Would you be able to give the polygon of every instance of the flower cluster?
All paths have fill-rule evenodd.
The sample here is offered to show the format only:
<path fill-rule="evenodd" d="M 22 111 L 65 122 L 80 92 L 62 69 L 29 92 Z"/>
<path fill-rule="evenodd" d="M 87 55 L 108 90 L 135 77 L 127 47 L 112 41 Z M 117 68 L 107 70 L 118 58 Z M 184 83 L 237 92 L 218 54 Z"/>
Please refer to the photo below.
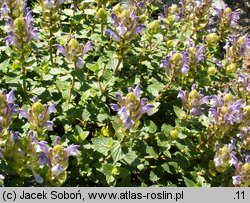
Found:
<path fill-rule="evenodd" d="M 235 186 L 239 186 L 248 187 L 250 186 L 250 157 L 248 154 L 245 158 L 245 162 L 244 164 L 239 162 L 235 164 L 236 170 L 236 175 L 232 177 L 233 183 Z"/>
<path fill-rule="evenodd" d="M 60 7 L 64 2 L 66 0 L 41 0 L 41 3 L 43 15 L 46 24 L 45 28 L 49 29 L 51 33 L 53 30 L 53 32 L 57 31 L 56 25 L 59 20 L 59 18 L 58 11 Z"/>
<path fill-rule="evenodd" d="M 195 68 L 198 62 L 206 60 L 205 59 L 205 52 L 204 54 L 206 47 L 205 45 L 198 46 L 194 44 L 194 42 L 189 39 L 187 39 L 186 42 L 187 49 L 186 52 L 188 52 L 189 59 L 188 62 L 188 66 L 189 66 L 191 70 Z"/>
<path fill-rule="evenodd" d="M 247 34 L 241 37 L 230 37 L 230 41 L 231 45 L 230 47 L 228 43 L 224 48 L 225 48 L 226 52 L 225 60 L 224 60 L 223 64 L 227 72 L 235 72 L 237 67 L 242 60 L 243 55 L 246 50 L 249 50 L 250 46 L 250 40 L 247 35 Z"/>
<path fill-rule="evenodd" d="M 187 75 L 189 70 L 188 61 L 189 59 L 188 52 L 182 51 L 184 52 L 179 53 L 175 51 L 172 51 L 169 55 L 165 57 L 165 59 L 161 61 L 161 65 L 160 66 L 165 68 L 166 71 L 168 76 L 173 77 L 175 77 L 183 75 Z"/>
<path fill-rule="evenodd" d="M 19 118 L 25 118 L 29 121 L 30 125 L 30 130 L 35 132 L 37 135 L 38 139 L 43 138 L 44 138 L 44 130 L 52 130 L 53 125 L 53 121 L 50 121 L 49 118 L 50 114 L 54 112 L 56 112 L 55 105 L 56 104 L 51 104 L 48 106 L 44 105 L 39 102 L 37 97 L 35 97 L 32 99 L 33 103 L 32 108 L 29 109 L 28 112 L 23 109 L 20 109 L 19 112 Z"/>
<path fill-rule="evenodd" d="M 227 37 L 230 30 L 230 28 L 234 28 L 237 24 L 237 22 L 239 19 L 239 13 L 235 12 L 232 11 L 231 8 L 227 7 L 225 8 L 214 8 L 216 16 L 217 16 L 218 20 L 218 33 L 221 38 L 225 38 Z"/>
<path fill-rule="evenodd" d="M 244 75 L 240 74 L 238 80 L 239 84 L 238 91 L 239 89 L 239 94 L 241 97 L 242 98 L 246 99 L 246 100 L 248 103 L 249 105 L 250 103 L 249 104 L 250 98 L 250 81 L 247 75 Z"/>
<path fill-rule="evenodd" d="M 209 22 L 209 16 L 208 14 L 210 10 L 212 4 L 212 0 L 195 0 L 197 1 L 189 0 L 182 0 L 182 13 L 185 18 L 190 21 L 192 25 L 192 29 L 195 31 L 200 31 L 205 29 L 203 28 L 206 28 Z"/>
<path fill-rule="evenodd" d="M 214 137 L 218 137 L 218 136 L 222 138 L 225 134 L 234 129 L 238 129 L 239 126 L 247 124 L 249 119 L 249 115 L 247 113 L 247 108 L 245 100 L 240 99 L 236 100 L 232 94 L 228 93 L 226 94 L 215 96 L 211 96 L 211 107 L 209 110 L 210 124 L 211 124 L 210 128 L 211 132 L 214 136 Z"/>
<path fill-rule="evenodd" d="M 211 120 L 211 123 L 216 123 L 221 122 L 232 126 L 240 123 L 243 119 L 243 112 L 245 105 L 245 101 L 243 100 L 239 100 L 233 101 L 232 97 L 234 97 L 230 94 L 226 94 L 224 98 L 215 97 L 213 96 L 211 100 L 212 100 L 213 105 L 212 106 L 209 110 L 209 114 L 213 117 L 213 120 Z"/>
<path fill-rule="evenodd" d="M 78 152 L 79 145 L 69 145 L 66 149 L 62 146 L 60 138 L 57 135 L 55 142 L 56 143 L 54 147 L 53 148 L 48 146 L 47 142 L 43 141 L 37 142 L 37 147 L 36 152 L 40 153 L 39 154 L 39 164 L 42 165 L 46 165 L 50 168 L 49 169 L 46 175 L 46 182 L 50 183 L 51 185 L 56 186 L 61 185 L 66 180 L 67 176 L 68 158 L 71 156 L 75 156 L 79 153 Z"/>
<path fill-rule="evenodd" d="M 142 93 L 143 93 L 139 87 L 140 83 L 138 83 L 134 90 L 131 86 L 128 90 L 128 94 L 124 97 L 123 98 L 121 94 L 117 93 L 115 96 L 120 106 L 119 105 L 113 103 L 109 105 L 113 110 L 118 112 L 120 118 L 126 129 L 129 129 L 135 126 L 136 128 L 139 124 L 139 120 L 144 113 L 149 113 L 150 109 L 151 109 L 155 106 L 151 104 L 147 104 L 148 99 L 146 98 L 140 98 Z"/>
<path fill-rule="evenodd" d="M 177 97 L 181 98 L 184 108 L 188 110 L 190 114 L 190 115 L 195 116 L 201 115 L 203 113 L 204 109 L 203 105 L 208 103 L 210 98 L 210 96 L 205 96 L 196 91 L 196 84 L 192 85 L 192 91 L 188 92 L 188 91 L 179 90 L 179 93 Z"/>
<path fill-rule="evenodd" d="M 57 50 L 58 55 L 59 53 L 65 56 L 67 60 L 75 65 L 75 67 L 80 69 L 83 68 L 84 64 L 83 58 L 86 53 L 91 49 L 92 43 L 93 42 L 88 41 L 84 47 L 83 44 L 79 44 L 79 43 L 73 36 L 68 43 L 67 43 L 64 48 L 62 45 L 57 44 L 54 46 L 58 49 Z"/>
<path fill-rule="evenodd" d="M 216 152 L 214 160 L 214 163 L 217 171 L 222 173 L 223 172 L 231 165 L 233 165 L 237 163 L 237 159 L 235 155 L 235 151 L 233 151 L 235 148 L 236 140 L 234 139 L 232 139 L 230 144 L 224 145 L 222 148 L 217 142 L 216 146 L 215 144 Z"/>
<path fill-rule="evenodd" d="M 247 127 L 243 129 L 242 132 L 241 132 L 236 136 L 240 137 L 241 141 L 241 145 L 243 149 L 245 149 L 250 150 L 250 127 Z"/>
<path fill-rule="evenodd" d="M 196 67 L 199 62 L 204 60 L 205 58 L 205 50 L 206 46 L 204 45 L 200 46 L 196 46 L 192 40 L 188 39 L 187 39 L 185 43 L 186 45 L 186 51 L 183 51 L 180 53 L 173 51 L 165 57 L 165 59 L 161 61 L 161 67 L 165 67 L 167 74 L 171 77 L 175 76 L 187 75 L 190 70 L 194 73 L 196 72 Z"/>
<path fill-rule="evenodd" d="M 29 53 L 30 46 L 29 45 L 32 39 L 37 40 L 39 31 L 35 29 L 33 25 L 32 12 L 27 8 L 24 12 L 24 17 L 19 17 L 15 19 L 14 20 L 10 18 L 6 20 L 5 25 L 6 30 L 8 31 L 8 35 L 5 39 L 6 45 L 8 46 L 12 45 L 14 50 L 15 51 L 24 53 L 25 51 Z"/>
<path fill-rule="evenodd" d="M 10 126 L 11 122 L 12 115 L 17 113 L 17 109 L 18 105 L 14 103 L 15 99 L 14 91 L 12 89 L 8 94 L 6 90 L 2 90 L 0 93 L 0 133 L 1 133 L 3 129 L 7 129 Z"/>
<path fill-rule="evenodd" d="M 142 32 L 145 27 L 145 25 L 143 24 L 139 24 L 139 17 L 136 15 L 135 10 L 131 11 L 131 12 L 128 10 L 124 10 L 119 13 L 120 14 L 113 13 L 110 15 L 111 19 L 111 24 L 113 25 L 114 29 L 115 30 L 107 29 L 106 32 L 110 37 L 112 39 L 115 41 L 125 43 L 123 42 L 128 42 L 132 40 L 135 35 Z"/>
<path fill-rule="evenodd" d="M 7 18 L 9 17 L 14 19 L 22 15 L 22 10 L 25 9 L 27 2 L 24 0 L 0 0 L 0 16 Z"/>
<path fill-rule="evenodd" d="M 62 3 L 66 0 L 42 0 L 42 5 L 47 9 L 54 12 L 58 11 L 61 4 L 64 4 Z"/>
<path fill-rule="evenodd" d="M 160 13 L 159 15 L 159 19 L 160 19 L 163 25 L 170 24 L 172 22 L 178 22 L 180 20 L 180 16 L 179 9 L 178 5 L 174 4 L 173 4 L 170 6 L 166 4 L 165 4 L 163 8 L 164 9 L 164 13 Z"/>

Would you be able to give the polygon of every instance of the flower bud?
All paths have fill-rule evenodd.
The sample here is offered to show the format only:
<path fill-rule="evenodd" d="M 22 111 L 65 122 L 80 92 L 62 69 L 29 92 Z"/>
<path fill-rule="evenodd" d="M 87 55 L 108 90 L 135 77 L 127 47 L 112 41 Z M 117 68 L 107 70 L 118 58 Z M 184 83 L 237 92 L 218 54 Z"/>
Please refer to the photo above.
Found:
<path fill-rule="evenodd" d="M 25 23 L 23 18 L 21 17 L 20 17 L 14 20 L 14 26 L 18 32 L 23 32 L 25 29 L 26 24 Z"/>
<path fill-rule="evenodd" d="M 43 115 L 45 112 L 45 107 L 39 102 L 35 102 L 37 103 L 34 103 L 32 107 L 32 111 L 36 118 L 37 117 L 41 114 Z"/>
<path fill-rule="evenodd" d="M 221 111 L 224 115 L 228 110 L 229 109 L 225 106 L 224 105 L 221 109 Z"/>
<path fill-rule="evenodd" d="M 208 70 L 208 74 L 211 75 L 215 75 L 215 74 L 217 71 L 216 67 L 212 66 L 213 67 L 209 67 Z"/>
<path fill-rule="evenodd" d="M 250 163 L 246 163 L 242 166 L 242 169 L 245 173 L 246 171 L 246 174 L 250 173 Z"/>
<path fill-rule="evenodd" d="M 169 13 L 172 14 L 178 13 L 178 5 L 177 4 L 173 4 L 170 8 L 169 6 Z"/>
<path fill-rule="evenodd" d="M 118 171 L 117 167 L 113 167 L 115 168 L 112 168 L 111 174 L 114 175 L 119 175 L 119 171 Z"/>
<path fill-rule="evenodd" d="M 101 8 L 97 11 L 96 16 L 99 20 L 100 19 L 101 22 L 106 22 L 107 21 L 108 13 L 104 8 Z"/>
<path fill-rule="evenodd" d="M 239 37 L 237 41 L 237 45 L 240 47 L 244 44 L 245 40 L 245 37 L 243 36 L 241 37 Z"/>
<path fill-rule="evenodd" d="M 178 130 L 174 129 L 170 131 L 170 135 L 171 139 L 176 140 L 177 139 L 179 134 Z"/>
<path fill-rule="evenodd" d="M 228 15 L 232 13 L 232 12 L 231 8 L 227 7 L 224 11 L 224 14 Z"/>
<path fill-rule="evenodd" d="M 189 99 L 191 100 L 196 99 L 199 95 L 196 89 L 192 90 L 189 94 Z"/>
<path fill-rule="evenodd" d="M 250 105 L 248 105 L 244 107 L 244 110 L 249 117 L 250 115 Z"/>
<path fill-rule="evenodd" d="M 189 48 L 189 52 L 191 55 L 195 55 L 195 54 L 197 51 L 195 47 L 191 47 Z"/>
<path fill-rule="evenodd" d="M 173 48 L 174 44 L 174 40 L 168 40 L 167 43 L 167 47 L 169 48 Z"/>
<path fill-rule="evenodd" d="M 225 95 L 224 98 L 226 103 L 230 102 L 231 100 L 232 102 L 233 96 L 233 95 L 229 93 Z"/>
<path fill-rule="evenodd" d="M 132 92 L 131 92 L 127 94 L 126 97 L 125 101 L 126 105 L 130 105 L 133 104 L 134 106 L 137 105 L 138 102 L 137 99 L 136 95 Z"/>
<path fill-rule="evenodd" d="M 237 63 L 233 63 L 229 65 L 226 67 L 226 72 L 228 73 L 232 73 L 236 72 L 237 67 Z"/>
<path fill-rule="evenodd" d="M 155 20 L 149 23 L 148 32 L 153 35 L 154 34 L 156 34 L 160 32 L 160 25 L 158 20 Z"/>
<path fill-rule="evenodd" d="M 195 14 L 193 13 L 192 12 L 189 16 L 189 20 L 192 21 L 195 19 Z"/>
<path fill-rule="evenodd" d="M 211 33 L 207 35 L 206 38 L 206 42 L 209 43 L 217 43 L 219 39 L 218 35 L 215 33 Z"/>
<path fill-rule="evenodd" d="M 171 58 L 171 60 L 175 63 L 179 63 L 179 60 L 180 62 L 183 58 L 183 56 L 179 53 L 175 53 Z"/>
<path fill-rule="evenodd" d="M 0 92 L 0 112 L 1 114 L 1 110 L 6 108 L 7 103 L 6 103 L 4 95 L 3 96 L 2 92 Z"/>
<path fill-rule="evenodd" d="M 124 19 L 122 18 L 129 19 L 130 17 L 130 11 L 126 9 L 127 10 L 123 10 L 121 13 L 121 18 Z"/>
<path fill-rule="evenodd" d="M 118 14 L 119 12 L 120 14 L 123 10 L 123 9 L 120 3 L 118 4 L 113 7 L 113 11 Z"/>
<path fill-rule="evenodd" d="M 70 40 L 68 44 L 69 49 L 72 50 L 73 49 L 78 50 L 79 48 L 79 42 L 75 39 L 74 38 Z"/>

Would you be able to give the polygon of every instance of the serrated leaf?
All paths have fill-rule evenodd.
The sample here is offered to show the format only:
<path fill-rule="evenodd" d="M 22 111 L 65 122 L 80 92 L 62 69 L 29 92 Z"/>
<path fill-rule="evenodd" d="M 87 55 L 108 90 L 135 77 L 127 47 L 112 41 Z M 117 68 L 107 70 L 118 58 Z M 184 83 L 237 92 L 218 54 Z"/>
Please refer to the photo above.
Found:
<path fill-rule="evenodd" d="M 173 106 L 174 110 L 174 111 L 176 115 L 179 119 L 183 119 L 184 118 L 186 114 L 184 110 L 183 110 L 177 106 Z"/>
<path fill-rule="evenodd" d="M 138 157 L 136 152 L 130 149 L 129 149 L 128 153 L 126 153 L 123 159 L 127 164 L 131 165 L 137 158 Z"/>
<path fill-rule="evenodd" d="M 196 185 L 193 181 L 185 177 L 184 176 L 184 181 L 187 187 L 195 187 Z"/>
<path fill-rule="evenodd" d="M 164 84 L 161 83 L 156 81 L 157 82 L 152 83 L 154 84 L 149 85 L 147 89 L 152 95 L 156 97 L 159 96 L 159 93 L 164 90 L 164 86 L 165 88 Z"/>
<path fill-rule="evenodd" d="M 62 12 L 67 15 L 71 17 L 74 15 L 73 9 L 64 9 Z"/>
<path fill-rule="evenodd" d="M 45 90 L 46 92 L 46 88 L 42 87 L 37 87 L 33 89 L 32 92 L 33 94 L 38 95 L 42 94 Z"/>
<path fill-rule="evenodd" d="M 122 151 L 120 143 L 118 141 L 114 141 L 113 144 L 111 151 L 111 155 L 114 161 L 114 163 L 124 158 L 125 155 Z"/>
<path fill-rule="evenodd" d="M 157 173 L 156 175 L 154 171 L 151 171 L 149 177 L 149 178 L 152 182 L 156 182 L 160 179 L 157 175 Z"/>
<path fill-rule="evenodd" d="M 108 155 L 108 152 L 112 150 L 113 142 L 112 138 L 100 137 L 96 138 L 94 138 L 92 139 L 93 145 L 95 150 L 101 153 L 106 156 Z"/>
<path fill-rule="evenodd" d="M 77 141 L 81 142 L 79 141 L 84 141 L 87 137 L 89 134 L 89 132 L 87 131 L 83 131 L 83 129 L 78 125 L 76 125 L 75 128 L 75 137 L 77 140 Z"/>

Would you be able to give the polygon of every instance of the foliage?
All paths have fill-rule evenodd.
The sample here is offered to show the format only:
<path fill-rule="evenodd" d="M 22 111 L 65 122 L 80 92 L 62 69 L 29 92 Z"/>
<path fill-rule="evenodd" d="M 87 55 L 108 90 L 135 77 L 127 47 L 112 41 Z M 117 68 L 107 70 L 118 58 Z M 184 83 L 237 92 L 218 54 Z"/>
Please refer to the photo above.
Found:
<path fill-rule="evenodd" d="M 229 8 L 212 8 L 212 0 L 182 0 L 180 5 L 168 3 L 164 5 L 160 0 L 139 0 L 119 2 L 112 0 L 41 0 L 34 2 L 29 9 L 25 0 L 15 1 L 0 0 L 1 11 L 0 30 L 0 110 L 0 184 L 7 186 L 173 186 L 250 186 L 250 80 L 248 75 L 242 74 L 250 47 L 250 40 L 247 35 L 237 37 L 230 34 L 230 29 L 236 25 L 239 15 Z"/>

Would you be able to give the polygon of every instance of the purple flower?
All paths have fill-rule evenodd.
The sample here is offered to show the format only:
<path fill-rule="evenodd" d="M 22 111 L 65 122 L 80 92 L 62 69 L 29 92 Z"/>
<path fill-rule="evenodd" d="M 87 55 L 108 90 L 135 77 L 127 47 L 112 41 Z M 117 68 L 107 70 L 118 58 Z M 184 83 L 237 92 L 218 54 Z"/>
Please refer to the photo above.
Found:
<path fill-rule="evenodd" d="M 27 10 L 29 11 L 24 10 L 24 17 L 21 17 L 17 18 L 14 20 L 10 18 L 9 19 L 5 21 L 5 29 L 7 30 L 8 34 L 8 35 L 5 39 L 6 45 L 9 46 L 13 45 L 14 46 L 18 49 L 24 49 L 25 45 L 28 45 L 31 41 L 32 40 L 37 40 L 38 38 L 39 31 L 35 29 L 34 30 L 32 15 L 32 11 L 28 9 Z"/>
<path fill-rule="evenodd" d="M 53 168 L 52 166 L 52 169 L 51 169 L 53 173 L 55 176 L 59 176 L 64 170 L 64 169 L 60 164 L 56 164 Z"/>
<path fill-rule="evenodd" d="M 120 95 L 122 94 L 116 93 L 115 97 L 119 103 L 119 105 L 112 103 L 110 105 L 111 109 L 118 112 L 118 116 L 119 115 L 121 120 L 124 125 L 126 130 L 131 128 L 134 126 L 135 122 L 139 120 L 144 113 L 149 113 L 149 111 L 155 106 L 147 103 L 148 100 L 145 98 L 140 99 L 142 93 L 143 93 L 140 88 L 140 83 L 138 83 L 135 88 L 129 87 L 128 89 L 128 93 L 125 98 Z"/>
<path fill-rule="evenodd" d="M 236 175 L 238 176 L 233 176 L 232 178 L 233 182 L 233 185 L 238 186 L 241 184 L 241 179 L 240 175 Z"/>
<path fill-rule="evenodd" d="M 14 91 L 12 89 L 8 94 L 6 90 L 2 90 L 2 92 L 0 92 L 0 105 L 1 103 L 0 112 L 0 131 L 4 130 L 2 129 L 7 129 L 11 123 L 12 114 L 13 115 L 17 113 L 17 112 L 16 108 L 19 106 L 14 103 L 15 99 Z"/>
<path fill-rule="evenodd" d="M 230 25 L 233 29 L 234 28 L 237 26 L 237 23 L 240 18 L 239 13 L 237 12 L 232 12 L 230 20 Z"/>
<path fill-rule="evenodd" d="M 242 111 L 246 104 L 245 101 L 241 100 L 238 100 L 234 102 L 230 102 L 228 105 L 228 111 L 226 112 L 224 117 L 227 123 L 231 125 L 234 125 L 236 123 L 240 123 L 243 119 L 243 113 Z"/>
<path fill-rule="evenodd" d="M 74 145 L 72 144 L 65 149 L 65 150 L 67 154 L 66 158 L 68 158 L 70 156 L 75 156 L 79 153 L 77 149 L 81 146 L 79 145 Z"/>
<path fill-rule="evenodd" d="M 179 98 L 181 98 L 183 105 L 185 109 L 189 110 L 190 115 L 194 116 L 198 116 L 202 114 L 204 110 L 203 105 L 208 103 L 211 98 L 211 96 L 204 96 L 198 92 L 196 90 L 196 86 L 194 83 L 192 86 L 192 90 L 191 92 L 180 90 L 177 96 Z"/>
<path fill-rule="evenodd" d="M 136 14 L 135 10 L 132 10 L 129 17 L 118 18 L 118 17 L 115 13 L 111 13 L 110 18 L 111 16 L 111 23 L 114 28 L 113 30 L 109 29 L 106 29 L 105 33 L 113 40 L 117 42 L 121 42 L 122 39 L 129 41 L 137 34 L 142 32 L 145 27 L 146 26 L 142 24 L 138 25 L 139 18 Z M 130 22 L 130 24 L 127 24 L 127 22 Z"/>
<path fill-rule="evenodd" d="M 51 104 L 47 106 L 45 105 L 43 105 L 39 102 L 37 97 L 35 97 L 32 99 L 34 103 L 33 102 L 32 108 L 29 109 L 28 112 L 26 110 L 22 109 L 21 109 L 18 111 L 20 120 L 22 118 L 26 118 L 32 126 L 35 126 L 35 129 L 33 129 L 37 132 L 41 132 L 43 130 L 53 130 L 53 122 L 49 120 L 49 117 L 51 113 L 56 113 L 55 104 Z"/>
<path fill-rule="evenodd" d="M 221 157 L 216 157 L 218 158 L 214 158 L 214 162 L 216 167 L 218 167 L 222 165 L 223 165 L 223 161 Z"/>
<path fill-rule="evenodd" d="M 70 41 L 63 47 L 62 45 L 58 44 L 55 45 L 55 46 L 57 50 L 57 54 L 61 54 L 66 57 L 67 60 L 72 63 L 75 64 L 76 68 L 81 69 L 83 68 L 85 63 L 83 59 L 84 55 L 90 50 L 92 46 L 92 42 L 90 41 L 87 42 L 85 46 L 82 46 L 84 45 L 78 43 L 78 42 L 73 36 Z"/>

